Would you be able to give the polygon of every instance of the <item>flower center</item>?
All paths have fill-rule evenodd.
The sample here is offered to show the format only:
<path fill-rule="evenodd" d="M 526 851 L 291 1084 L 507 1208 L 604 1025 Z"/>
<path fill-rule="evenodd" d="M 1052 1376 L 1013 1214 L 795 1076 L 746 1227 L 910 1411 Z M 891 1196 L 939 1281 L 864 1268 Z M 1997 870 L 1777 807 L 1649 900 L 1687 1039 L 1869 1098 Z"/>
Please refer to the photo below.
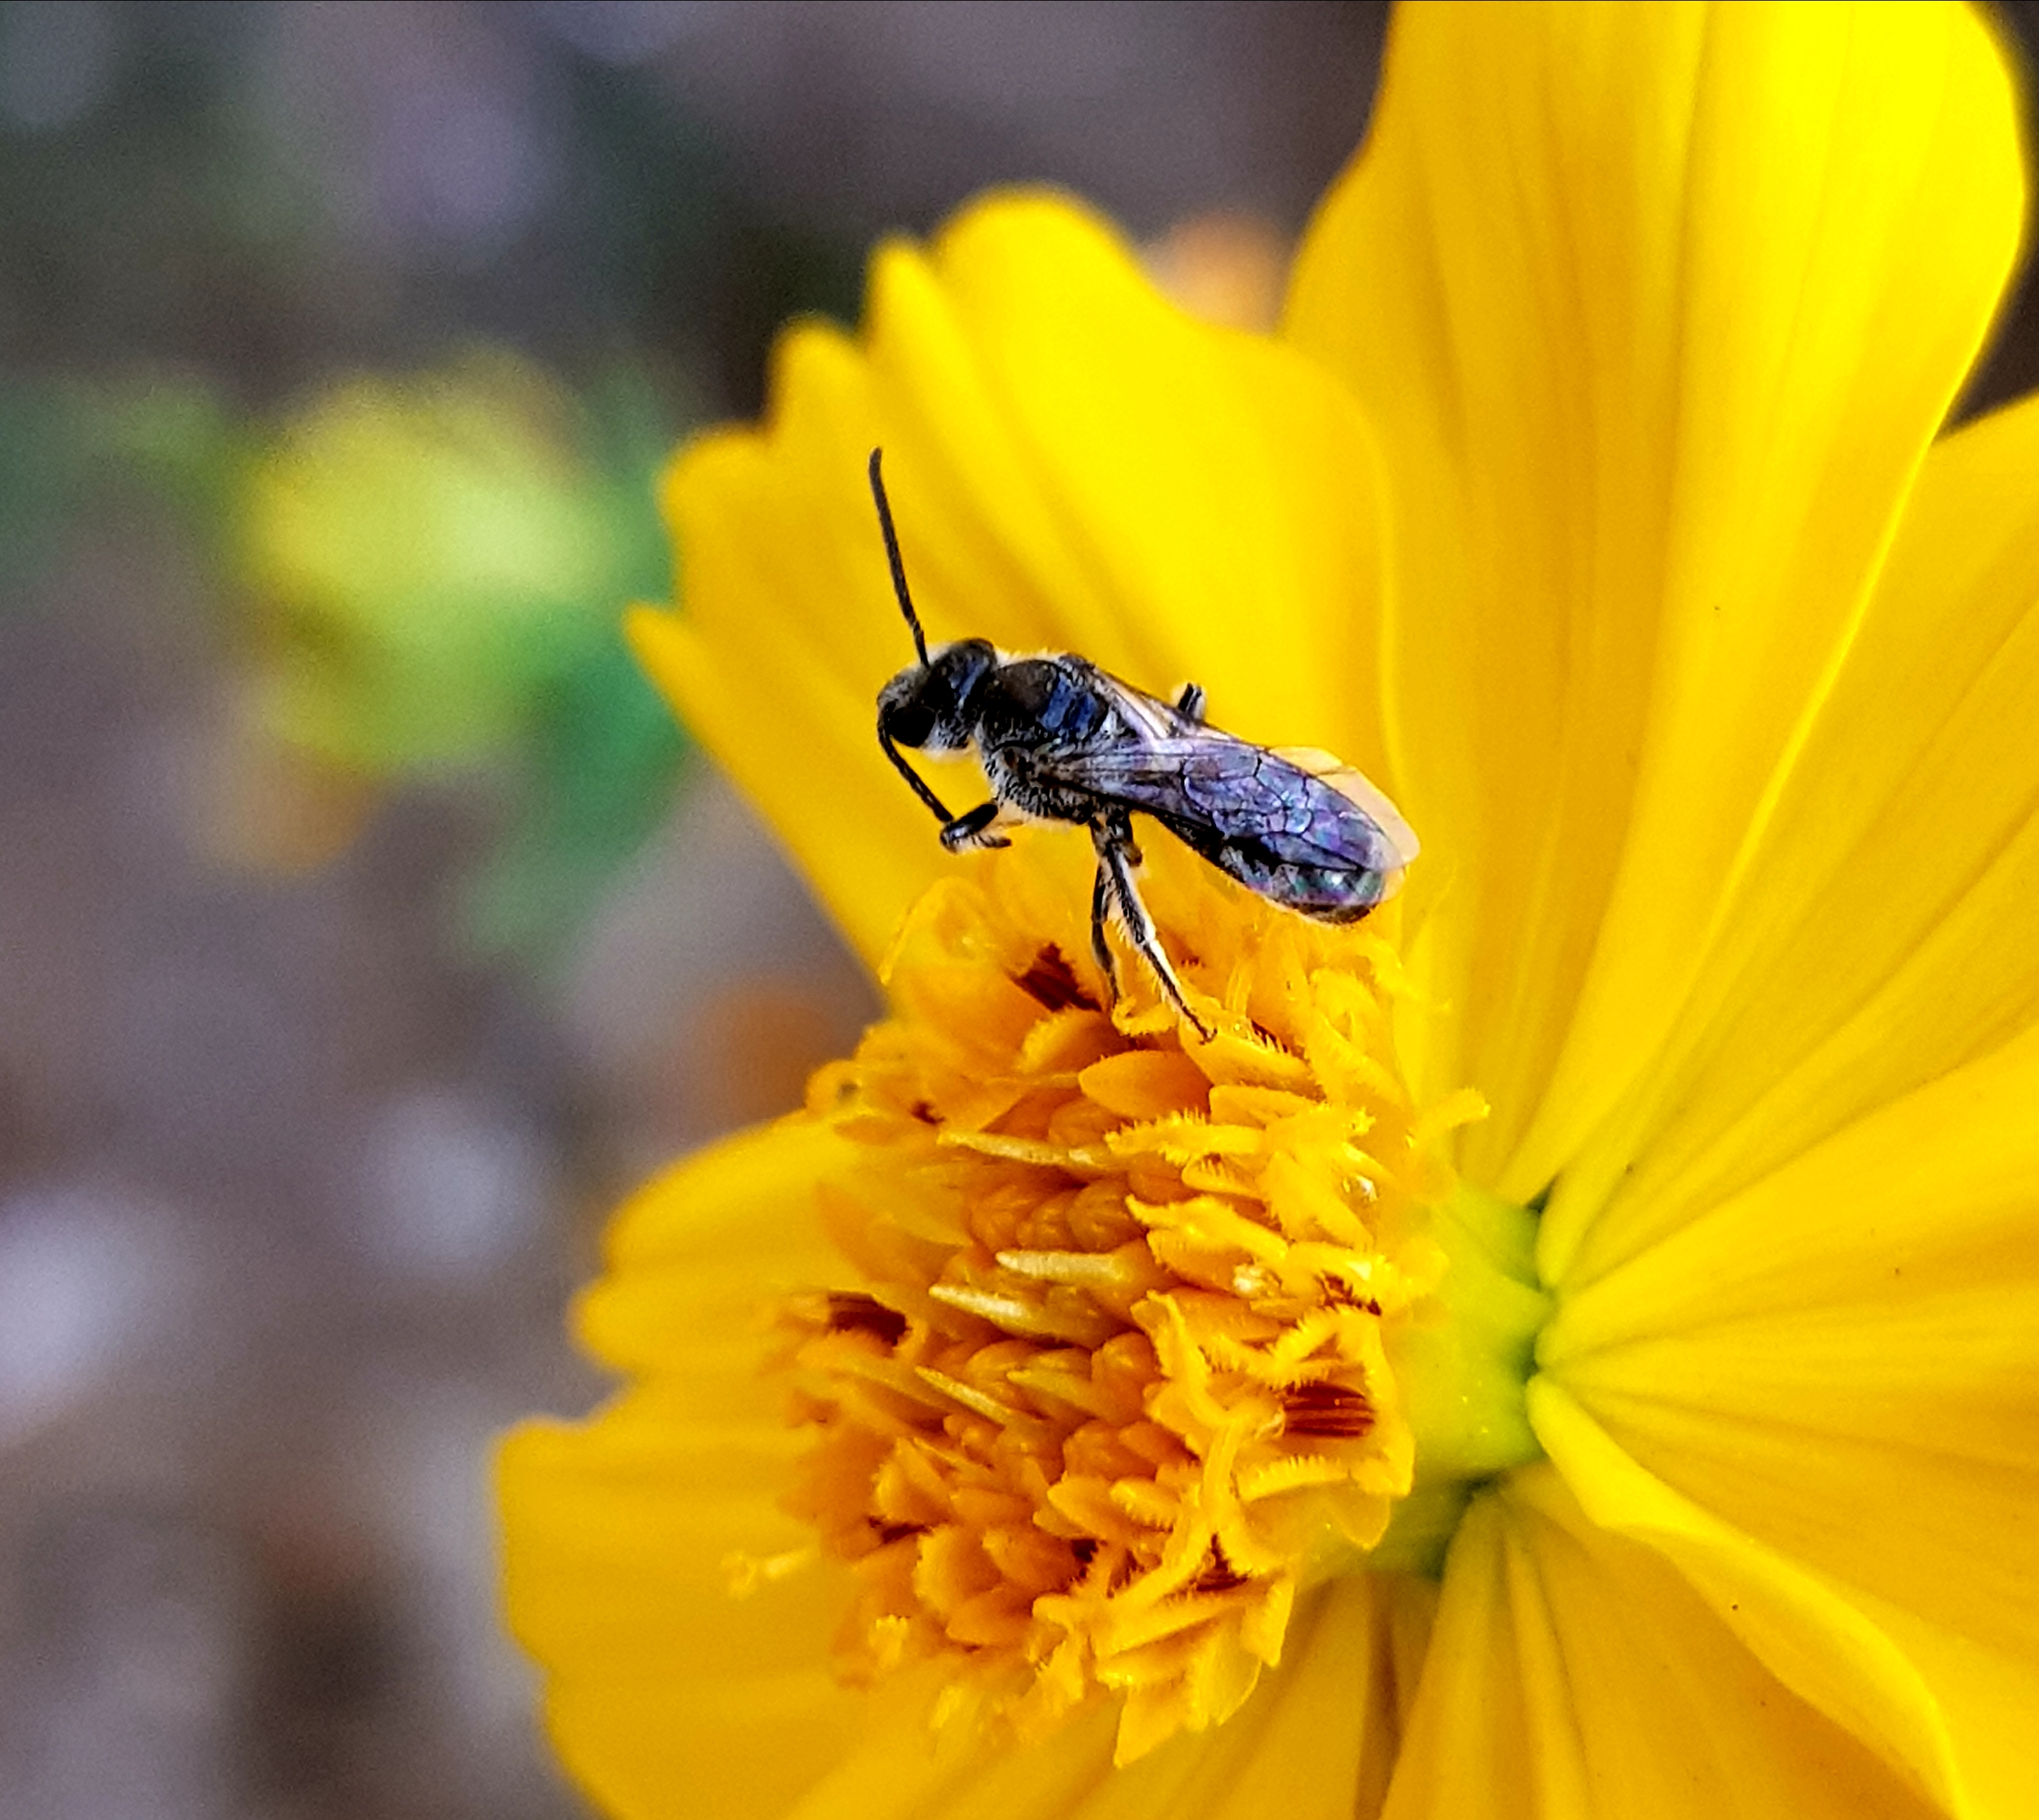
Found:
<path fill-rule="evenodd" d="M 1104 1690 L 1123 1694 L 1119 1760 L 1228 1716 L 1278 1656 L 1297 1594 L 1327 1575 L 1365 1564 L 1417 1482 L 1426 1426 L 1460 1479 L 1521 1455 L 1521 1383 L 1540 1301 L 1512 1302 L 1506 1343 L 1468 1342 L 1439 1287 L 1469 1249 L 1471 1284 L 1509 1273 L 1507 1216 L 1475 1205 L 1469 1229 L 1439 1141 L 1484 1108 L 1468 1092 L 1427 1108 L 1413 1103 L 1394 1060 L 1391 1015 L 1399 987 L 1392 907 L 1361 927 L 1330 928 L 1272 908 L 1187 855 L 1156 850 L 1142 883 L 1207 1041 L 1183 1024 L 1135 956 L 1118 955 L 1123 997 L 1111 1009 L 1089 951 L 1088 884 L 1070 844 L 1039 838 L 961 868 L 916 907 L 886 969 L 895 1015 L 812 1084 L 810 1108 L 854 1146 L 855 1165 L 824 1191 L 824 1217 L 863 1279 L 855 1288 L 792 1298 L 782 1311 L 799 1419 L 814 1433 L 795 1501 L 858 1589 L 837 1646 L 843 1671 L 860 1680 L 928 1656 L 968 1666 L 993 1705 L 1027 1735 Z M 1418 1498 L 1401 1564 L 1421 1563 L 1451 1505 Z"/>

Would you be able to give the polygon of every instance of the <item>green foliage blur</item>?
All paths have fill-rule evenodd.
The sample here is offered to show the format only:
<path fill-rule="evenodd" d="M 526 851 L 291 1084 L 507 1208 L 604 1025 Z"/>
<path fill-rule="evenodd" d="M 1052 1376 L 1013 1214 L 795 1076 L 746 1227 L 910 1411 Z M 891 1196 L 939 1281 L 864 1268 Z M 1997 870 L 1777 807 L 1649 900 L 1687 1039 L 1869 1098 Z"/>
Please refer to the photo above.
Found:
<path fill-rule="evenodd" d="M 434 370 L 402 378 L 366 374 L 329 382 L 287 412 L 238 465 L 230 493 L 232 559 L 247 605 L 256 717 L 264 731 L 322 763 L 374 781 L 490 767 L 509 781 L 507 815 L 496 849 L 469 894 L 469 932 L 481 947 L 544 961 L 568 937 L 609 873 L 656 824 L 682 743 L 669 713 L 634 665 L 617 630 L 621 609 L 633 599 L 669 598 L 670 558 L 652 502 L 654 477 L 671 441 L 640 377 L 620 368 L 579 399 L 532 363 L 498 349 L 477 348 Z"/>

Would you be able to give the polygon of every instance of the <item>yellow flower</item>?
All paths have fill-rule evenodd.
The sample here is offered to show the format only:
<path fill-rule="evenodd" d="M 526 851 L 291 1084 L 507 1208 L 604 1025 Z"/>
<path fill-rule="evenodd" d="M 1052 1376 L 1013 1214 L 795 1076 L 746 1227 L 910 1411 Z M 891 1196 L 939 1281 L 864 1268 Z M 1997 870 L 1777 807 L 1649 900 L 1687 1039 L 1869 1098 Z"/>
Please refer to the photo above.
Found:
<path fill-rule="evenodd" d="M 379 784 L 401 773 L 488 773 L 507 808 L 486 862 L 465 883 L 463 922 L 485 949 L 517 948 L 540 964 L 552 957 L 616 864 L 637 846 L 663 804 L 678 741 L 669 714 L 633 663 L 616 625 L 615 599 L 662 572 L 663 539 L 643 493 L 659 443 L 613 383 L 582 401 L 537 367 L 500 351 L 476 349 L 438 369 L 402 378 L 360 374 L 327 386 L 298 405 L 249 463 L 235 498 L 234 545 L 250 602 L 251 656 L 221 831 L 245 858 L 317 860 L 355 831 Z"/>
<path fill-rule="evenodd" d="M 560 669 L 560 648 L 587 642 L 600 600 L 621 583 L 617 515 L 575 442 L 573 401 L 541 372 L 506 355 L 478 352 L 438 372 L 404 381 L 359 375 L 321 392 L 296 412 L 253 469 L 237 529 L 249 583 L 268 611 L 262 708 L 283 738 L 338 763 L 375 773 L 467 758 L 507 744 L 529 710 L 531 678 Z"/>
<path fill-rule="evenodd" d="M 1056 200 L 991 200 L 921 251 L 880 253 L 861 340 L 804 326 L 781 344 L 770 427 L 702 440 L 674 469 L 666 503 L 687 561 L 684 611 L 640 617 L 639 648 L 693 725 L 764 807 L 890 990 L 892 1017 L 814 1087 L 808 1114 L 687 1163 L 625 1210 L 582 1333 L 628 1385 L 587 1425 L 528 1427 L 504 1454 L 509 1597 L 569 1767 L 617 1814 L 889 1816 L 2024 1814 L 2039 1811 L 2039 401 L 1935 441 L 2014 256 L 2023 199 L 2009 79 L 1978 18 L 1954 6 L 1412 8 L 1399 15 L 1372 144 L 1327 197 L 1300 253 L 1280 341 L 1200 326 L 1160 302 L 1103 228 Z M 1145 689 L 1204 682 L 1217 722 L 1251 739 L 1335 750 L 1388 788 L 1425 842 L 1402 899 L 1354 929 L 1274 912 L 1156 836 L 1146 842 L 1152 906 L 1208 1043 L 1123 953 L 1115 1013 L 1088 952 L 1088 847 L 1066 832 L 956 860 L 872 745 L 872 693 L 909 656 L 861 484 L 883 443 L 911 576 L 932 634 L 1081 652 Z"/>

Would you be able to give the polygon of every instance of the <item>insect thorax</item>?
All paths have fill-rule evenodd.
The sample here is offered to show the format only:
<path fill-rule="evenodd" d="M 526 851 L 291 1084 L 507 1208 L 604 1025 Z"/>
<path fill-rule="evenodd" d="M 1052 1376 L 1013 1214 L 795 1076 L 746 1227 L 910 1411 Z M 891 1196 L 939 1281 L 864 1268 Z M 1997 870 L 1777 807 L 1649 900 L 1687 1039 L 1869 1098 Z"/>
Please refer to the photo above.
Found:
<path fill-rule="evenodd" d="M 1111 697 L 1089 664 L 1073 656 L 1008 659 L 985 679 L 974 703 L 981 742 L 986 749 L 1054 744 L 1082 747 L 1114 737 L 1119 730 Z"/>
<path fill-rule="evenodd" d="M 1101 805 L 1094 792 L 1039 781 L 1030 761 L 1041 742 L 980 747 L 980 758 L 993 794 L 1001 802 L 1028 816 L 1041 819 L 1087 823 L 1093 820 Z"/>

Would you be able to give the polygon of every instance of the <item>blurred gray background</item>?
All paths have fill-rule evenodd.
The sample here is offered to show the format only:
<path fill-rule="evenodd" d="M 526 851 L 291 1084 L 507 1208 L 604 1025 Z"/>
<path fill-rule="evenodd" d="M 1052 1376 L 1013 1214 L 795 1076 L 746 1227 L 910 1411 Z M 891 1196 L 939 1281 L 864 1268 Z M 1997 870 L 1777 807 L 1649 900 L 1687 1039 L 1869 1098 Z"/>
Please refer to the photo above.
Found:
<path fill-rule="evenodd" d="M 665 1157 L 795 1103 L 808 1069 L 849 1047 L 875 1007 L 868 987 L 730 792 L 651 720 L 610 644 L 560 661 L 493 744 L 451 756 L 306 757 L 249 733 L 245 704 L 280 622 L 241 554 L 249 473 L 339 375 L 427 371 L 479 345 L 530 363 L 577 411 L 576 448 L 609 438 L 611 490 L 638 514 L 658 448 L 689 424 L 755 412 L 774 325 L 799 310 L 854 318 L 866 246 L 885 230 L 925 230 L 985 184 L 1046 179 L 1083 193 L 1167 259 L 1216 244 L 1218 282 L 1251 286 L 1359 139 L 1386 17 L 1370 3 L 715 4 L 700 0 L 270 5 L 18 0 L 0 8 L 0 1820 L 183 1820 L 187 1816 L 533 1820 L 577 1813 L 532 1731 L 533 1678 L 498 1630 L 484 1461 L 490 1434 L 527 1410 L 586 1408 L 602 1387 L 566 1348 L 561 1312 L 617 1196 Z M 2029 309 L 1978 383 L 1977 399 L 2007 397 L 2039 380 Z M 647 728 L 622 758 L 599 743 L 621 720 Z"/>

